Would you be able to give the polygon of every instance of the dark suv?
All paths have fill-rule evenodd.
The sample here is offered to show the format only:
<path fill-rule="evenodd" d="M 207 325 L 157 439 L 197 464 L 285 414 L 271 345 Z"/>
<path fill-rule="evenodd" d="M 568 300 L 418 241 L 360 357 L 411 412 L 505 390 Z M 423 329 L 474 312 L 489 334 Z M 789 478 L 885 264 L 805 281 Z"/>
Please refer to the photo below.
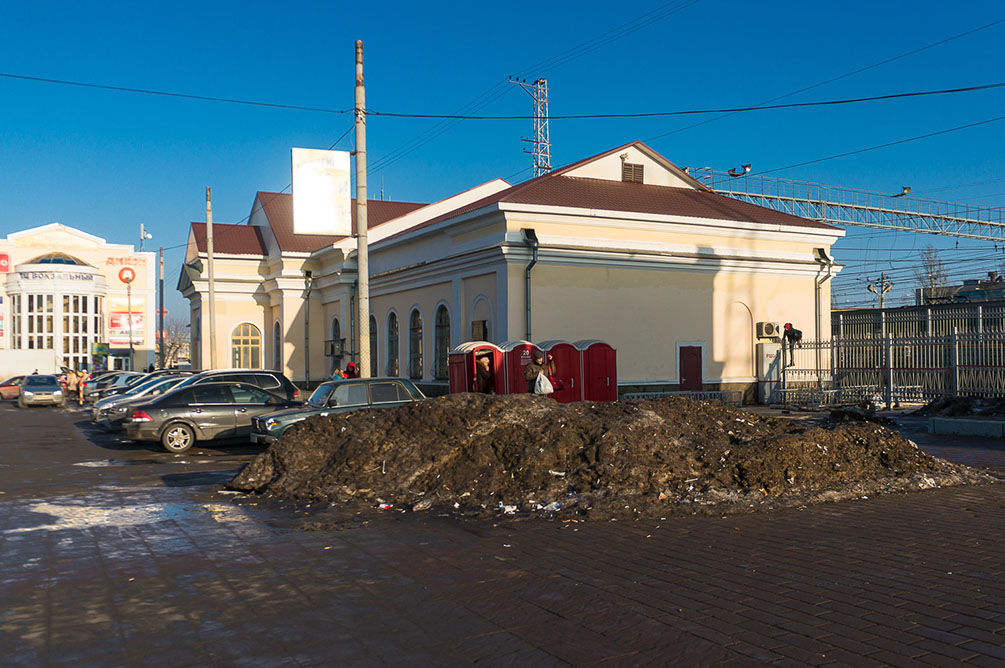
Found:
<path fill-rule="evenodd" d="M 186 380 L 174 388 L 176 390 L 193 385 L 211 382 L 234 382 L 251 384 L 292 401 L 300 401 L 301 392 L 284 374 L 276 371 L 255 369 L 219 369 L 199 372 Z"/>

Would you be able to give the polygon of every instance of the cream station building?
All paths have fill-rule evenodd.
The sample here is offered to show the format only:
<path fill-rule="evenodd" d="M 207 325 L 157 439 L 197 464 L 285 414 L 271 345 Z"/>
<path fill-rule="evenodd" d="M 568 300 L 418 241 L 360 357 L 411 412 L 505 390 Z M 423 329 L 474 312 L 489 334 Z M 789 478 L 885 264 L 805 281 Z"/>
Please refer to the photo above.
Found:
<path fill-rule="evenodd" d="M 639 141 L 578 162 L 516 186 L 498 179 L 432 204 L 368 201 L 371 374 L 408 376 L 430 389 L 447 387 L 447 351 L 465 341 L 602 339 L 617 348 L 620 389 L 742 389 L 752 398 L 756 386 L 757 342 L 767 340 L 757 323 L 793 322 L 809 340 L 823 335 L 830 320 L 829 280 L 841 268 L 830 260 L 830 246 L 845 233 L 835 227 L 720 196 Z M 205 224 L 193 222 L 179 289 L 191 301 L 193 367 L 207 366 L 209 345 L 216 345 L 218 366 L 275 368 L 299 383 L 327 378 L 335 366 L 356 358 L 356 241 L 350 237 L 294 234 L 290 195 L 258 192 L 247 225 L 214 225 L 216 331 L 208 330 Z"/>
<path fill-rule="evenodd" d="M 0 237 L 0 355 L 5 367 L 16 368 L 18 358 L 37 369 L 39 360 L 51 372 L 62 366 L 74 369 L 87 369 L 108 365 L 118 369 L 144 368 L 153 363 L 156 331 L 154 253 L 135 251 L 131 245 L 109 243 L 103 239 L 59 223 L 53 223 Z M 129 290 L 120 277 L 132 278 Z M 19 373 L 29 373 L 34 369 L 22 369 Z"/>

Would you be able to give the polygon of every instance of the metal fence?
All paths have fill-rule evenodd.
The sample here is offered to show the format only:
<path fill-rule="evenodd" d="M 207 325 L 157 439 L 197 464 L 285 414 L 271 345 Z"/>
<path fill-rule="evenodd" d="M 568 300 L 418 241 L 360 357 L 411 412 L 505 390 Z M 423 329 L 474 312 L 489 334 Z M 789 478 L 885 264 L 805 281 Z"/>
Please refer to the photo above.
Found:
<path fill-rule="evenodd" d="M 852 403 L 880 396 L 887 407 L 904 403 L 924 403 L 947 396 L 1005 397 L 1005 332 L 971 332 L 961 333 L 957 330 L 947 335 L 903 337 L 892 336 L 855 338 L 839 337 L 823 341 L 804 341 L 793 347 L 783 347 L 780 395 L 781 402 L 823 405 Z"/>
<path fill-rule="evenodd" d="M 989 302 L 982 304 L 950 304 L 902 307 L 883 309 L 831 310 L 832 336 L 858 338 L 879 338 L 889 335 L 904 337 L 951 335 L 955 329 L 961 334 L 998 331 L 1005 331 L 1005 302 Z"/>
<path fill-rule="evenodd" d="M 625 400 L 642 399 L 653 400 L 668 396 L 684 396 L 691 399 L 700 400 L 718 401 L 725 404 L 742 407 L 743 397 L 743 392 L 739 391 L 721 390 L 719 391 L 676 391 L 654 392 L 641 392 L 625 393 L 620 398 Z"/>

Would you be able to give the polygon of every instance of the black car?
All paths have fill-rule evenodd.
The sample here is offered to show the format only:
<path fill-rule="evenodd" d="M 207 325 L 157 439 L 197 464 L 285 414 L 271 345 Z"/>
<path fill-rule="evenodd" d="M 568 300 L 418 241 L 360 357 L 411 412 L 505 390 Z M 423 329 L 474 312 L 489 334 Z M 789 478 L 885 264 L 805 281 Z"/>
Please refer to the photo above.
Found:
<path fill-rule="evenodd" d="M 240 383 L 208 382 L 176 388 L 152 401 L 136 405 L 125 425 L 126 437 L 135 441 L 160 441 L 167 451 L 178 453 L 186 451 L 198 440 L 247 436 L 251 433 L 253 418 L 281 408 L 301 405 L 299 403 L 266 391 L 256 385 Z"/>

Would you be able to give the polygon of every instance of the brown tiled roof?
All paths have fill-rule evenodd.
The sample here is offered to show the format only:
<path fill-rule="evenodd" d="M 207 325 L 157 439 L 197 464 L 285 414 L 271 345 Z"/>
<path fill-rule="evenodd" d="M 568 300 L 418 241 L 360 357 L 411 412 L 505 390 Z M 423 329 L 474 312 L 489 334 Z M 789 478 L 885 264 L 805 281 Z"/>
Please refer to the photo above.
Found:
<path fill-rule="evenodd" d="M 346 237 L 331 235 L 311 235 L 297 234 L 293 233 L 292 195 L 285 193 L 275 193 L 260 191 L 256 194 L 263 207 L 270 225 L 281 250 L 285 252 L 313 252 Z M 367 229 L 371 228 L 425 206 L 421 203 L 399 202 L 380 200 L 367 200 Z M 351 200 L 352 223 L 355 227 L 355 199 Z"/>
<path fill-rule="evenodd" d="M 214 223 L 214 253 L 262 256 L 266 255 L 266 249 L 261 230 L 256 227 L 245 225 Z M 199 252 L 207 252 L 206 233 L 206 222 L 192 222 L 191 227 Z"/>
<path fill-rule="evenodd" d="M 623 182 L 600 179 L 564 176 L 566 172 L 584 164 L 641 142 L 634 142 L 566 166 L 494 194 L 415 226 L 420 228 L 503 202 L 630 212 L 645 214 L 673 215 L 820 229 L 839 229 L 832 226 L 716 194 L 695 180 L 695 189 Z M 694 180 L 682 172 L 684 178 Z"/>
<path fill-rule="evenodd" d="M 551 179 L 542 179 L 531 186 L 508 194 L 505 190 L 500 201 L 514 203 L 572 207 L 649 214 L 675 215 L 709 219 L 826 229 L 837 229 L 828 225 L 738 200 L 714 193 L 683 188 L 574 177 L 557 176 Z"/>

